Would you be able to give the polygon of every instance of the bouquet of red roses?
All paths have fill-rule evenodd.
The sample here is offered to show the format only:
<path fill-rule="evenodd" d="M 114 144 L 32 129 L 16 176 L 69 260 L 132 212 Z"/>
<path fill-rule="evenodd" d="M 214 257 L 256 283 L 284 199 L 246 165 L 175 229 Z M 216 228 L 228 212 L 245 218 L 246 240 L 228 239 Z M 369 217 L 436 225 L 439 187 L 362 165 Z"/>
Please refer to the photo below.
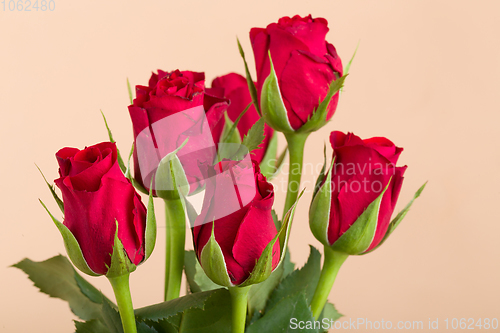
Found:
<path fill-rule="evenodd" d="M 122 158 L 106 122 L 110 140 L 80 149 L 65 147 L 55 153 L 60 175 L 54 185 L 47 184 L 63 215 L 62 223 L 43 204 L 61 234 L 69 257 L 57 256 L 42 262 L 24 260 L 14 265 L 26 272 L 43 293 L 68 301 L 71 309 L 82 321 L 75 321 L 76 332 L 217 332 L 275 332 L 298 328 L 302 332 L 325 332 L 341 316 L 327 298 L 341 265 L 351 255 L 362 255 L 377 249 L 402 221 L 414 200 L 391 220 L 402 185 L 406 166 L 396 166 L 402 149 L 384 137 L 363 139 L 351 133 L 331 132 L 329 139 L 333 151 L 330 166 L 325 163 L 314 188 L 309 210 L 310 231 L 324 246 L 324 263 L 320 264 L 321 254 L 313 246 L 307 263 L 299 270 L 291 261 L 287 245 L 296 206 L 302 204 L 300 188 L 304 147 L 308 136 L 327 124 L 335 112 L 349 66 L 344 68 L 334 46 L 325 40 L 328 29 L 326 19 L 296 16 L 282 18 L 264 28 L 253 28 L 250 32 L 257 76 L 253 82 L 240 44 L 239 50 L 244 62 L 246 77 L 233 73 L 216 78 L 208 89 L 204 73 L 176 70 L 153 73 L 147 85 L 136 86 L 134 99 L 131 88 L 129 112 L 133 127 L 134 142 L 127 160 Z M 164 302 L 137 309 L 133 308 L 129 284 L 129 275 L 153 253 L 156 238 L 155 197 L 164 200 L 166 216 L 166 254 Z M 290 159 L 285 206 L 281 215 L 274 210 L 274 188 L 270 180 L 278 174 L 288 153 Z M 73 266 L 91 276 L 105 275 L 113 287 L 116 303 L 106 297 L 76 271 Z M 186 223 L 192 232 L 194 251 L 185 251 Z M 278 153 L 278 132 L 284 133 L 288 148 Z M 186 296 L 180 297 L 183 271 L 189 287 Z M 203 203 L 197 208 L 192 195 L 203 193 Z M 146 205 L 137 190 L 149 196 Z M 425 184 L 416 192 L 414 199 L 420 195 Z"/>

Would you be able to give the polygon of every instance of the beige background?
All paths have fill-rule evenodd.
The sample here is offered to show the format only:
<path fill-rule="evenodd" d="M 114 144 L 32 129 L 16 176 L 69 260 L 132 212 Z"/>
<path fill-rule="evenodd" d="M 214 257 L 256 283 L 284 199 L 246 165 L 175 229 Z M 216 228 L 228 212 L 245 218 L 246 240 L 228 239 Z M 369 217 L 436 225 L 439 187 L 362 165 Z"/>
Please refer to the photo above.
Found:
<path fill-rule="evenodd" d="M 8 266 L 26 257 L 40 261 L 65 251 L 60 235 L 38 202 L 41 197 L 55 213 L 57 208 L 33 163 L 38 164 L 50 180 L 57 177 L 57 168 L 54 153 L 63 146 L 85 147 L 107 139 L 99 110 L 104 110 L 122 151 L 129 150 L 132 138 L 127 108 L 126 77 L 134 84 L 145 84 L 152 69 L 205 71 L 209 82 L 216 76 L 232 71 L 244 71 L 234 40 L 239 35 L 253 70 L 248 31 L 252 26 L 262 27 L 284 15 L 310 14 L 327 18 L 331 30 L 327 37 L 347 63 L 359 41 L 360 46 L 336 115 L 330 124 L 309 138 L 305 160 L 314 164 L 321 163 L 323 144 L 332 130 L 352 131 L 361 137 L 386 136 L 405 149 L 400 162 L 409 165 L 398 208 L 402 208 L 421 184 L 428 180 L 428 187 L 398 230 L 384 246 L 370 255 L 350 258 L 342 268 L 330 298 L 345 316 L 345 320 L 363 318 L 374 321 L 425 321 L 439 319 L 442 333 L 445 318 L 500 318 L 499 216 L 497 212 L 500 198 L 499 150 L 500 5 L 499 1 L 387 1 L 262 1 L 79 1 L 57 0 L 54 12 L 12 12 L 0 10 L 0 107 L 1 183 L 0 332 L 73 332 L 73 317 L 66 303 L 37 292 L 23 272 Z M 160 229 L 156 252 L 131 278 L 134 305 L 139 307 L 162 301 L 164 229 Z M 320 247 L 308 230 L 307 212 L 311 194 L 307 192 L 298 211 L 290 241 L 293 259 L 301 266 L 308 257 L 308 244 Z M 111 297 L 111 291 L 106 278 L 88 278 Z M 285 193 L 277 193 L 276 208 L 281 212 Z M 160 228 L 164 226 L 161 201 L 157 204 Z M 317 176 L 309 172 L 302 178 L 311 184 Z M 188 233 L 187 245 L 193 241 Z"/>

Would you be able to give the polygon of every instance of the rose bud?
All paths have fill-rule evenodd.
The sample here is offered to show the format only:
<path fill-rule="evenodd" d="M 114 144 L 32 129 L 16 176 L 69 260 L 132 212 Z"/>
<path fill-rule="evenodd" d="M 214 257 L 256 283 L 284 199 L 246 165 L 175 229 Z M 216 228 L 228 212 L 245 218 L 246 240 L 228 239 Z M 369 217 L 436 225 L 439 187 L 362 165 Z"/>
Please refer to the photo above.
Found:
<path fill-rule="evenodd" d="M 325 125 L 332 117 L 336 109 L 338 101 L 338 92 L 342 86 L 344 80 L 342 63 L 333 45 L 325 41 L 325 37 L 328 31 L 327 22 L 324 18 L 301 17 L 297 15 L 292 18 L 286 17 L 279 19 L 278 23 L 271 23 L 265 28 L 254 28 L 249 32 L 256 65 L 257 79 L 256 87 L 262 114 L 268 124 L 276 130 L 286 133 L 306 133 L 314 131 Z"/>
<path fill-rule="evenodd" d="M 212 82 L 212 88 L 217 89 L 222 89 L 224 97 L 231 101 L 227 110 L 227 114 L 231 122 L 227 121 L 222 125 L 228 126 L 232 126 L 239 116 L 252 101 L 246 78 L 239 74 L 235 73 L 231 73 L 226 75 L 215 78 Z M 252 151 L 252 158 L 262 165 L 266 165 L 269 159 L 276 159 L 276 142 L 271 143 L 271 138 L 273 138 L 273 129 L 266 124 L 264 130 L 265 140 L 258 146 L 262 149 L 257 149 Z M 236 133 L 238 137 L 235 139 L 239 141 L 234 143 L 241 143 L 245 135 L 247 135 L 252 126 L 260 119 L 259 114 L 252 103 L 250 107 L 237 123 L 237 128 Z M 215 134 L 216 142 L 220 142 L 223 127 L 220 123 Z"/>
<path fill-rule="evenodd" d="M 390 218 L 394 210 L 401 188 L 406 167 L 397 167 L 396 164 L 399 156 L 403 149 L 396 146 L 386 138 L 378 137 L 363 140 L 351 133 L 346 134 L 336 131 L 331 133 L 330 140 L 333 150 L 333 161 L 327 175 L 320 175 L 309 212 L 310 227 L 313 233 L 318 240 L 335 251 L 353 255 L 368 253 L 380 245 L 398 225 L 406 214 L 413 201 L 391 222 Z M 416 194 L 415 198 L 420 195 L 425 183 Z"/>
<path fill-rule="evenodd" d="M 295 205 L 285 217 L 281 229 L 277 232 L 272 215 L 272 207 L 274 199 L 274 191 L 273 187 L 260 172 L 257 162 L 247 158 L 242 161 L 236 161 L 224 160 L 211 167 L 207 167 L 207 181 L 205 197 L 201 213 L 196 219 L 193 230 L 193 237 L 195 250 L 200 263 L 208 277 L 217 284 L 229 287 L 238 286 L 242 287 L 261 282 L 266 279 L 279 264 L 283 258 L 289 231 L 290 218 L 293 214 Z"/>
<path fill-rule="evenodd" d="M 106 275 L 109 279 L 135 271 L 136 267 L 147 259 L 153 250 L 156 236 L 156 227 L 152 207 L 152 197 L 150 197 L 150 208 L 147 212 L 132 184 L 123 174 L 117 162 L 117 149 L 115 143 L 103 142 L 81 150 L 74 148 L 63 148 L 56 153 L 60 177 L 54 181 L 61 191 L 64 205 L 64 222 L 60 223 L 51 215 L 63 237 L 67 251 L 73 263 L 82 271 L 90 275 Z"/>
<path fill-rule="evenodd" d="M 222 117 L 224 112 L 228 105 L 228 101 L 210 90 L 204 88 L 205 74 L 201 73 L 188 71 L 179 71 L 165 72 L 158 69 L 158 74 L 153 73 L 147 86 L 136 86 L 136 97 L 129 107 L 129 112 L 133 123 L 134 141 L 134 176 L 136 184 L 148 191 L 154 177 L 158 171 L 158 167 L 161 161 L 168 162 L 162 164 L 170 166 L 172 161 L 176 176 L 175 185 L 179 187 L 184 195 L 200 190 L 205 184 L 198 166 L 201 163 L 212 162 L 216 155 L 216 147 L 212 132 Z M 171 183 L 162 178 L 163 182 L 155 180 L 153 184 L 153 194 L 168 199 L 172 192 L 176 190 Z M 162 174 L 170 174 L 169 170 Z"/>

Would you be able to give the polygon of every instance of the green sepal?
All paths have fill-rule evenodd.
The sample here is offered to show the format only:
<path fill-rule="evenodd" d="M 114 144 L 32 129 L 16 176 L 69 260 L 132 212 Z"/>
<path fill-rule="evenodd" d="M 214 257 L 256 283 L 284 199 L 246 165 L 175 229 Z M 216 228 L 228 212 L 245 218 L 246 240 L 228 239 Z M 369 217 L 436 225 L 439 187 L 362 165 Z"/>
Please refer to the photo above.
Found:
<path fill-rule="evenodd" d="M 125 177 L 131 181 L 132 183 L 133 176 L 132 178 L 131 172 L 130 161 L 133 155 L 134 149 L 134 144 L 132 144 L 131 149 L 129 153 L 127 164 L 127 167 L 125 173 Z"/>
<path fill-rule="evenodd" d="M 257 88 L 256 90 L 255 84 L 252 78 L 246 61 L 244 52 L 242 47 L 238 38 L 237 37 L 237 41 L 239 52 L 240 54 L 243 59 L 245 68 L 246 78 L 249 90 L 250 95 L 251 95 L 253 103 L 259 115 L 262 116 L 258 101 Z"/>
<path fill-rule="evenodd" d="M 276 132 L 273 132 L 272 136 L 269 142 L 265 153 L 263 158 L 259 165 L 261 173 L 269 180 L 270 180 L 277 170 L 277 162 L 276 158 L 278 145 L 278 136 Z"/>
<path fill-rule="evenodd" d="M 224 113 L 224 117 L 225 121 L 223 130 L 221 136 L 224 139 L 220 142 L 227 143 L 234 143 L 241 144 L 242 140 L 241 141 L 241 136 L 237 127 L 242 115 L 248 110 L 248 106 L 239 116 L 236 120 L 235 122 L 232 122 L 227 113 L 227 112 Z"/>
<path fill-rule="evenodd" d="M 111 264 L 108 268 L 108 272 L 106 274 L 106 278 L 113 278 L 127 274 L 135 271 L 136 267 L 131 261 L 128 256 L 121 241 L 118 236 L 118 221 L 115 220 L 116 226 L 113 248 L 111 256 Z"/>
<path fill-rule="evenodd" d="M 227 112 L 225 112 L 225 119 L 226 121 L 225 126 L 221 135 L 222 140 L 220 141 L 222 142 L 237 143 L 241 143 L 241 137 L 237 127 L 241 119 L 244 115 L 249 109 L 251 105 L 251 103 L 247 105 L 247 106 L 238 116 L 234 122 L 233 123 L 227 115 Z M 238 133 L 238 137 L 233 140 L 230 139 L 234 136 L 235 131 L 236 132 Z M 226 130 L 226 125 L 230 125 L 227 128 Z"/>
<path fill-rule="evenodd" d="M 403 210 L 399 212 L 395 218 L 391 221 L 389 225 L 386 233 L 380 243 L 375 247 L 371 250 L 364 253 L 362 254 L 366 254 L 369 253 L 373 251 L 382 245 L 401 222 L 407 214 L 415 199 L 419 197 L 421 193 L 424 189 L 427 183 L 426 181 L 417 191 L 411 201 L 405 206 Z"/>
<path fill-rule="evenodd" d="M 262 116 L 267 124 L 275 130 L 285 133 L 293 133 L 294 131 L 289 121 L 286 108 L 283 101 L 280 90 L 277 77 L 274 68 L 270 52 L 269 51 L 270 67 L 270 74 L 264 81 L 261 92 L 261 106 Z"/>
<path fill-rule="evenodd" d="M 285 256 L 285 258 L 282 264 L 284 268 L 284 271 L 282 276 L 281 279 L 282 280 L 290 274 L 295 270 L 295 262 L 294 264 L 291 260 L 291 257 L 289 249 L 287 248 Z"/>
<path fill-rule="evenodd" d="M 214 225 L 212 222 L 212 230 L 210 238 L 203 248 L 201 252 L 200 258 L 200 263 L 206 274 L 213 282 L 219 285 L 229 287 L 234 285 L 231 281 L 227 271 L 227 269 L 223 253 L 220 247 L 215 238 L 214 231 Z"/>
<path fill-rule="evenodd" d="M 354 52 L 350 60 L 344 69 L 344 75 L 346 75 L 348 74 L 352 63 L 354 59 L 356 54 L 359 47 L 359 43 L 360 45 L 359 41 Z"/>
<path fill-rule="evenodd" d="M 131 174 L 131 172 L 130 161 L 133 155 L 133 153 L 135 149 L 135 144 L 132 144 L 132 146 L 129 154 L 128 163 L 127 169 L 125 173 L 125 177 L 129 179 L 134 187 L 142 193 L 148 195 L 149 195 L 149 191 L 145 189 L 145 187 L 135 180 Z"/>
<path fill-rule="evenodd" d="M 113 137 L 112 133 L 108 125 L 106 118 L 104 114 L 101 109 L 102 118 L 103 116 L 104 121 L 108 134 L 110 142 L 115 143 L 117 143 L 116 142 Z M 126 172 L 126 168 L 123 160 L 120 153 L 119 149 L 117 147 L 117 160 L 121 170 L 125 173 Z"/>
<path fill-rule="evenodd" d="M 329 91 L 325 98 L 321 102 L 318 107 L 306 122 L 305 124 L 300 127 L 297 131 L 299 133 L 306 133 L 316 131 L 322 127 L 328 122 L 326 118 L 328 113 L 328 106 L 330 102 L 333 97 L 343 86 L 347 74 L 331 82 L 329 87 Z"/>
<path fill-rule="evenodd" d="M 190 223 L 190 227 L 193 228 L 195 224 L 196 218 L 198 217 L 198 213 L 196 211 L 194 207 L 189 200 L 188 201 L 187 198 L 182 201 L 183 205 L 188 217 L 188 219 Z"/>
<path fill-rule="evenodd" d="M 324 180 L 323 184 L 317 192 L 313 194 L 313 199 L 310 206 L 309 213 L 309 224 L 312 232 L 316 239 L 326 246 L 330 246 L 328 239 L 328 229 L 330 217 L 331 203 L 331 185 L 332 169 L 335 161 L 332 162 L 325 180 L 324 177 L 324 169 L 326 165 L 326 160 L 321 173 L 316 183 L 317 187 Z"/>
<path fill-rule="evenodd" d="M 224 113 L 225 120 L 224 127 L 222 131 L 221 138 L 223 139 L 219 143 L 217 153 L 218 161 L 222 161 L 224 159 L 231 159 L 237 152 L 241 145 L 242 141 L 239 131 L 237 128 L 237 122 L 233 123 L 227 114 L 227 112 Z M 239 121 L 240 117 L 239 118 L 235 121 Z"/>
<path fill-rule="evenodd" d="M 133 94 L 130 83 L 128 77 L 127 79 L 127 87 L 130 103 L 132 106 L 133 102 Z"/>
<path fill-rule="evenodd" d="M 352 255 L 360 254 L 368 249 L 372 242 L 377 228 L 379 212 L 382 199 L 392 179 L 391 177 L 387 185 L 381 193 L 367 208 L 350 227 L 350 228 L 331 245 L 332 250 Z"/>
<path fill-rule="evenodd" d="M 276 212 L 273 208 L 271 212 L 271 213 L 276 230 L 280 230 L 281 228 L 281 221 L 280 221 Z"/>
<path fill-rule="evenodd" d="M 39 200 L 42 205 L 52 219 L 62 236 L 65 246 L 67 252 L 73 264 L 81 271 L 86 274 L 93 276 L 97 276 L 102 275 L 92 271 L 92 270 L 88 265 L 84 257 L 80 246 L 74 235 L 72 233 L 65 225 L 57 220 L 50 212 L 43 202 Z"/>
<path fill-rule="evenodd" d="M 205 273 L 198 260 L 195 252 L 191 250 L 189 251 L 185 251 L 184 256 L 184 268 L 189 289 L 190 293 L 195 293 L 218 289 L 221 287 L 213 282 Z"/>
<path fill-rule="evenodd" d="M 55 186 L 50 184 L 46 179 L 43 173 L 39 167 L 35 164 L 35 165 L 39 171 L 48 187 L 58 206 L 63 214 L 64 214 L 64 204 L 55 191 Z"/>
<path fill-rule="evenodd" d="M 155 176 L 155 190 L 157 196 L 167 200 L 177 199 L 181 196 L 186 196 L 189 192 L 190 186 L 180 160 L 177 156 L 177 152 L 184 147 L 188 140 L 187 138 L 177 149 L 163 157 L 158 166 Z M 164 190 L 164 188 L 168 188 L 168 190 Z"/>
<path fill-rule="evenodd" d="M 271 274 L 275 270 L 279 267 L 285 256 L 288 241 L 291 228 L 291 225 L 297 204 L 304 191 L 303 189 L 294 204 L 285 215 L 282 222 L 281 227 L 276 236 L 266 246 L 249 276 L 244 282 L 239 285 L 239 287 L 243 287 L 259 283 L 267 279 Z M 280 244 L 280 259 L 278 264 L 273 271 L 272 264 L 274 243 L 279 240 Z"/>
<path fill-rule="evenodd" d="M 145 257 L 143 261 L 145 261 L 149 258 L 153 251 L 155 246 L 156 240 L 157 229 L 156 220 L 154 209 L 154 202 L 152 193 L 152 189 L 149 194 L 147 210 L 146 218 L 145 239 Z"/>
<path fill-rule="evenodd" d="M 316 181 L 315 186 L 313 190 L 313 194 L 312 199 L 313 200 L 321 186 L 326 175 L 325 173 L 326 169 L 326 143 L 324 146 L 324 163 L 319 175 Z M 333 165 L 333 160 L 332 163 Z"/>

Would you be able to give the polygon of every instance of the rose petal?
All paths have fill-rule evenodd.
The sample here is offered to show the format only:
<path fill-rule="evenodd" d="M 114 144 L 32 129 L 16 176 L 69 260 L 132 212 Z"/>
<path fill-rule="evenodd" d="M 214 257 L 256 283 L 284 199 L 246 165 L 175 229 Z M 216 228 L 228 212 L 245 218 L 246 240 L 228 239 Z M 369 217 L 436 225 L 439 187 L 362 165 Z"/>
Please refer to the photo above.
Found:
<path fill-rule="evenodd" d="M 384 237 L 387 231 L 389 225 L 391 221 L 391 216 L 394 210 L 396 202 L 397 201 L 402 184 L 403 179 L 402 175 L 404 174 L 406 167 L 402 167 L 400 168 L 394 168 L 390 170 L 392 171 L 390 174 L 392 177 L 389 187 L 384 195 L 382 199 L 380 208 L 379 212 L 377 229 L 370 247 L 366 250 L 369 251 L 377 246 Z"/>
<path fill-rule="evenodd" d="M 292 35 L 306 45 L 308 50 L 318 55 L 323 55 L 327 53 L 325 42 L 325 37 L 329 30 L 327 26 L 327 19 L 319 18 L 314 19 L 309 15 L 303 18 L 297 15 L 290 19 L 286 17 L 282 18 L 278 21 L 278 26 Z"/>
<path fill-rule="evenodd" d="M 295 129 L 300 128 L 308 119 L 312 115 L 312 111 L 317 109 L 320 102 L 325 98 L 328 93 L 330 84 L 335 78 L 332 69 L 329 64 L 322 63 L 318 63 L 302 52 L 293 51 L 284 69 L 280 78 L 280 85 L 283 98 L 289 103 L 288 112 L 291 125 Z M 331 113 L 330 118 L 333 115 L 334 105 L 330 106 Z M 335 97 L 330 103 L 336 104 Z"/>
<path fill-rule="evenodd" d="M 256 86 L 257 88 L 258 94 L 260 97 L 260 92 L 264 81 L 270 73 L 270 67 L 268 51 L 269 48 L 270 38 L 268 34 L 265 29 L 259 28 L 252 28 L 250 32 L 250 38 L 254 55 L 256 68 L 257 78 Z"/>
<path fill-rule="evenodd" d="M 232 251 L 233 256 L 238 263 L 245 271 L 246 275 L 235 282 L 238 284 L 242 282 L 248 277 L 255 266 L 257 260 L 261 255 L 264 249 L 271 240 L 275 237 L 277 233 L 270 210 L 265 210 L 259 209 L 252 205 L 243 219 L 235 239 Z M 278 240 L 273 247 L 273 254 L 272 267 L 275 268 L 280 260 L 280 248 Z"/>
<path fill-rule="evenodd" d="M 391 175 L 385 174 L 380 175 L 372 174 L 367 175 L 354 175 L 345 182 L 338 183 L 337 186 L 341 186 L 340 191 L 337 190 L 336 200 L 338 206 L 332 208 L 330 214 L 330 224 L 328 232 L 328 239 L 331 245 L 347 231 L 369 205 L 378 197 L 388 183 Z"/>
<path fill-rule="evenodd" d="M 59 173 L 61 177 L 65 177 L 65 176 L 69 175 L 70 169 L 71 169 L 71 165 L 70 158 L 74 156 L 79 150 L 79 149 L 74 148 L 70 148 L 66 147 L 68 148 L 63 148 L 56 153 L 56 158 L 59 165 Z"/>

